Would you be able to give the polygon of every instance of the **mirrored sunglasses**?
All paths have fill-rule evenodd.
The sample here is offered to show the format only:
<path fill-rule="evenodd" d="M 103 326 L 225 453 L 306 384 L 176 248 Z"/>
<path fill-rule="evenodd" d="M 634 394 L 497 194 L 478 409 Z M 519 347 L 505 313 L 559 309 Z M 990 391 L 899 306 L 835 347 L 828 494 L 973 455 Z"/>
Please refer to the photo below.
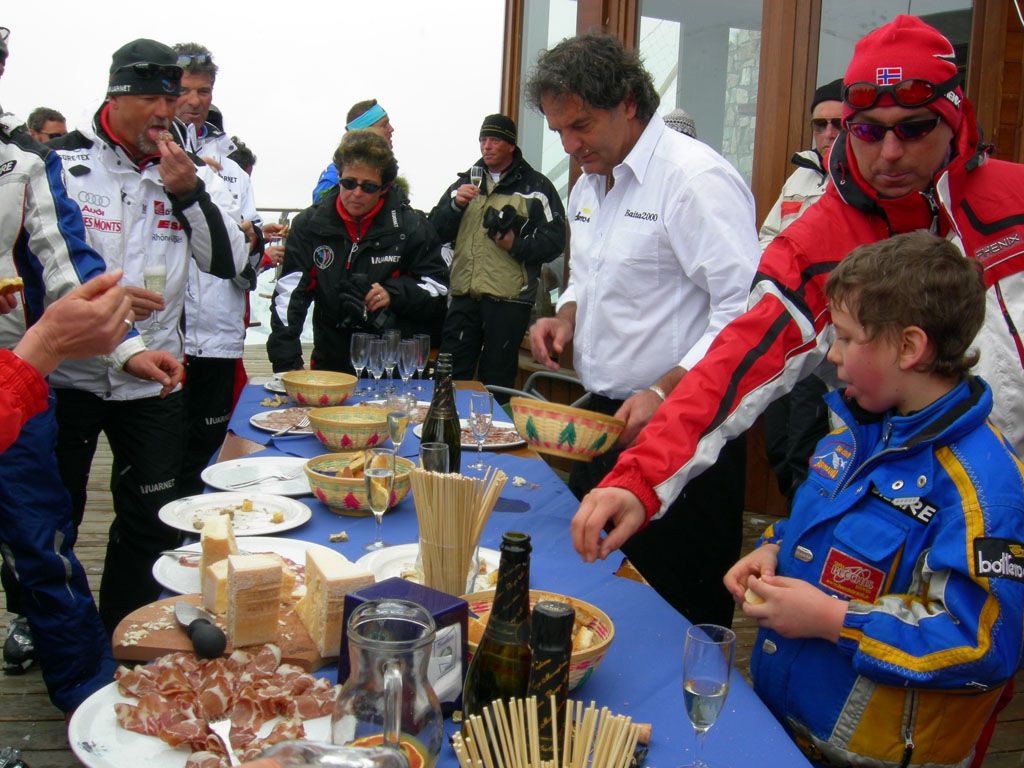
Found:
<path fill-rule="evenodd" d="M 906 121 L 887 126 L 873 123 L 847 122 L 847 129 L 855 138 L 868 143 L 875 143 L 881 141 L 887 132 L 892 131 L 896 137 L 902 141 L 917 141 L 931 133 L 937 126 L 941 118 L 937 117 Z"/>
<path fill-rule="evenodd" d="M 345 189 L 350 191 L 359 187 L 364 193 L 371 194 L 375 193 L 382 189 L 383 185 L 371 182 L 357 182 L 354 178 L 340 178 L 339 184 Z"/>
<path fill-rule="evenodd" d="M 906 79 L 891 85 L 880 85 L 869 82 L 858 82 L 845 86 L 843 92 L 843 99 L 846 104 L 857 110 L 872 108 L 876 105 L 883 94 L 890 94 L 897 105 L 910 108 L 924 106 L 956 88 L 959 83 L 959 76 L 956 75 L 943 83 L 935 84 L 923 79 Z"/>
<path fill-rule="evenodd" d="M 178 54 L 177 59 L 177 66 L 183 68 L 187 68 L 193 65 L 204 65 L 213 63 L 212 56 L 204 53 L 196 54 Z"/>

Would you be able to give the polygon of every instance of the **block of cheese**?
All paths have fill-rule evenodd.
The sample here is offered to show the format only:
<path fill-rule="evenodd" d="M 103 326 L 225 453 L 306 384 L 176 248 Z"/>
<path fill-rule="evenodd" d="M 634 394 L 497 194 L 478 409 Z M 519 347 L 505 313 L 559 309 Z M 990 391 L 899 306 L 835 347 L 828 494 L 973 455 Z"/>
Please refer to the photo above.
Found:
<path fill-rule="evenodd" d="M 296 581 L 296 573 L 285 561 L 281 555 L 273 553 L 264 553 L 276 559 L 280 562 L 282 570 L 282 581 L 280 598 L 282 602 L 288 603 L 293 602 L 292 594 L 295 589 Z"/>
<path fill-rule="evenodd" d="M 204 521 L 201 533 L 201 552 L 199 568 L 201 574 L 205 573 L 207 567 L 238 553 L 230 515 L 225 514 L 209 518 Z"/>
<path fill-rule="evenodd" d="M 224 559 L 207 567 L 202 573 L 202 583 L 201 588 L 203 607 L 207 610 L 217 615 L 224 615 L 227 611 L 227 588 L 228 560 Z"/>
<path fill-rule="evenodd" d="M 321 656 L 325 658 L 338 656 L 340 649 L 345 594 L 375 582 L 373 574 L 358 567 L 336 552 L 317 549 L 306 550 L 305 578 L 306 582 L 306 592 L 296 605 L 296 611 Z"/>
<path fill-rule="evenodd" d="M 227 613 L 226 622 L 228 639 L 236 648 L 249 645 L 275 642 L 277 638 L 282 578 L 281 559 L 265 554 L 248 555 L 229 555 L 228 560 L 227 593 Z"/>

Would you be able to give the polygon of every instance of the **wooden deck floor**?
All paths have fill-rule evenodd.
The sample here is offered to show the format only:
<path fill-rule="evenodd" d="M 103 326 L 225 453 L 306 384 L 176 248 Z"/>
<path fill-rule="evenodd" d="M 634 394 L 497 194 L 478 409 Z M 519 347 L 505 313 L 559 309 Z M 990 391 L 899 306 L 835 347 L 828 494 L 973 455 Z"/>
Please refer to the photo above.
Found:
<path fill-rule="evenodd" d="M 22 676 L 0 676 L 0 747 L 13 746 L 21 750 L 23 758 L 30 768 L 72 768 L 80 764 L 69 749 L 62 714 L 49 703 L 37 666 Z M 102 438 L 89 481 L 89 500 L 76 551 L 86 569 L 91 587 L 98 591 L 108 530 L 112 515 L 109 480 L 112 455 Z M 1024 768 L 1024 672 L 1017 675 L 1015 699 L 1003 712 L 983 768 Z M 733 623 L 738 636 L 737 665 L 746 671 L 756 627 L 739 613 Z M 744 528 L 744 545 L 748 550 L 769 521 L 763 516 L 746 514 Z M 246 366 L 251 375 L 266 375 L 270 370 L 261 348 L 247 347 Z M 10 616 L 5 610 L 4 596 L 0 592 L 0 638 L 4 637 Z"/>

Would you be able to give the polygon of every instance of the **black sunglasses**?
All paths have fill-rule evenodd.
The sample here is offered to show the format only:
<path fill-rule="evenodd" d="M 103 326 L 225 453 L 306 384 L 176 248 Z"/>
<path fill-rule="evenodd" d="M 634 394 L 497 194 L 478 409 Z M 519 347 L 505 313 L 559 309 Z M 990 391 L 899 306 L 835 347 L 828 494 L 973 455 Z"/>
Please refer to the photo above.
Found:
<path fill-rule="evenodd" d="M 183 54 L 177 55 L 177 65 L 184 69 L 194 64 L 198 65 L 213 64 L 212 55 L 202 53 L 194 54 Z"/>
<path fill-rule="evenodd" d="M 48 136 L 48 140 L 58 139 L 66 134 L 57 132 L 47 132 L 42 135 Z"/>
<path fill-rule="evenodd" d="M 900 122 L 893 125 L 884 125 L 872 123 L 848 122 L 846 127 L 854 137 L 868 143 L 875 143 L 882 140 L 887 132 L 892 131 L 896 137 L 902 141 L 917 141 L 931 133 L 937 126 L 941 118 L 937 117 Z"/>
<path fill-rule="evenodd" d="M 151 79 L 155 78 L 171 80 L 180 80 L 182 72 L 181 68 L 177 66 L 167 65 L 161 65 L 153 63 L 140 63 L 127 64 L 118 68 L 118 71 L 131 69 L 137 77 L 144 79 Z"/>
<path fill-rule="evenodd" d="M 858 82 L 845 86 L 843 92 L 843 100 L 847 104 L 857 110 L 873 108 L 883 94 L 889 93 L 897 105 L 910 108 L 923 106 L 954 90 L 959 84 L 959 75 L 955 75 L 941 84 L 934 84 L 927 80 L 914 78 L 903 80 L 891 85 L 880 85 L 869 82 Z"/>
<path fill-rule="evenodd" d="M 810 121 L 813 132 L 818 133 L 822 133 L 831 125 L 834 129 L 838 131 L 842 130 L 842 118 L 832 118 L 828 119 L 824 118 L 815 118 Z"/>
<path fill-rule="evenodd" d="M 349 191 L 359 188 L 366 194 L 372 194 L 377 192 L 382 189 L 383 185 L 371 182 L 358 182 L 352 178 L 346 177 L 339 180 L 340 186 Z"/>

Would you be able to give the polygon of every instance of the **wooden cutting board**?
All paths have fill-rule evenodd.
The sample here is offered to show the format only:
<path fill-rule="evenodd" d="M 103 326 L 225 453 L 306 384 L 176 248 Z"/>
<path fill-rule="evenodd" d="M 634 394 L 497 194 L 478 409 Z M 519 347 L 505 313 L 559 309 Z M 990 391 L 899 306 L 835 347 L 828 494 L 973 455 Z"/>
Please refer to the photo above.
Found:
<path fill-rule="evenodd" d="M 146 605 L 131 613 L 118 624 L 113 635 L 113 656 L 120 661 L 150 661 L 169 653 L 192 650 L 191 643 L 183 627 L 175 619 L 173 608 L 175 603 L 182 600 L 196 606 L 202 606 L 201 594 L 175 596 Z M 291 606 L 282 606 L 278 634 L 275 644 L 282 650 L 282 663 L 291 663 L 307 671 L 313 671 L 325 665 L 325 660 L 320 656 L 304 626 Z M 221 629 L 225 629 L 223 617 L 217 617 L 217 624 Z M 234 649 L 229 642 L 224 655 L 229 655 Z"/>

